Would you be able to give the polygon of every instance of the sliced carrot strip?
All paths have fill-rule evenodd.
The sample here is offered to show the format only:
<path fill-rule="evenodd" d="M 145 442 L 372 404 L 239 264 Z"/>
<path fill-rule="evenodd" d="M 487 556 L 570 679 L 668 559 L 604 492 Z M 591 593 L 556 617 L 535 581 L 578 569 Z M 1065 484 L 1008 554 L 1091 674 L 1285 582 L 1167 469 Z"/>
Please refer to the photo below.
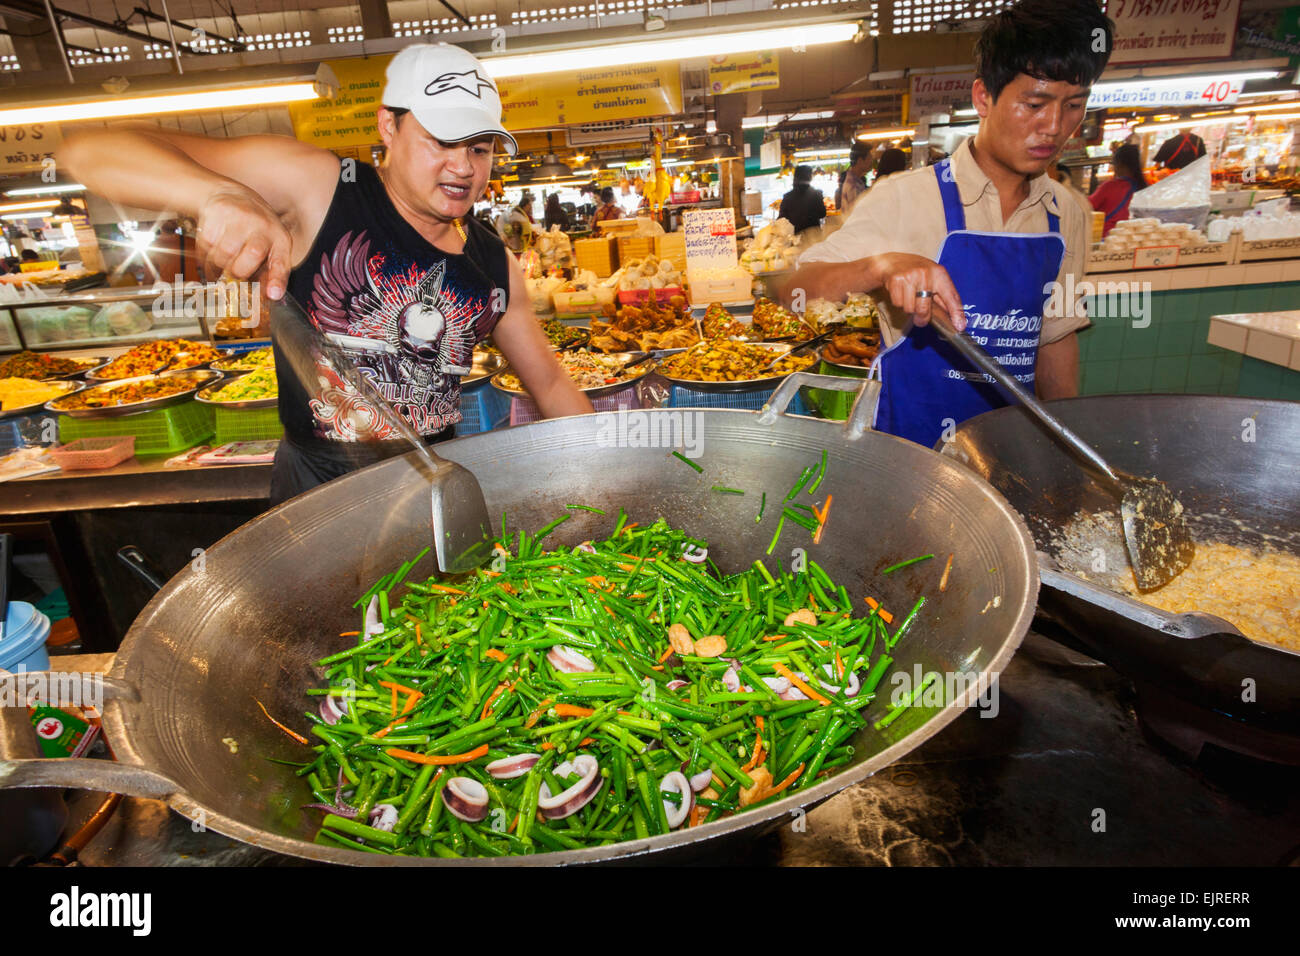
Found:
<path fill-rule="evenodd" d="M 863 598 L 871 609 L 879 609 L 879 617 L 887 624 L 892 624 L 893 620 L 892 614 L 884 609 L 874 598 L 868 596 Z"/>
<path fill-rule="evenodd" d="M 657 663 L 662 663 L 668 659 L 674 652 L 674 650 L 670 645 L 657 660 Z"/>
<path fill-rule="evenodd" d="M 782 663 L 778 662 L 773 665 L 778 673 L 790 680 L 792 684 L 810 698 L 819 701 L 825 706 L 831 703 L 829 699 L 815 690 Z"/>
<path fill-rule="evenodd" d="M 258 699 L 254 698 L 259 707 L 267 718 L 280 729 L 300 743 L 306 745 L 310 742 L 306 738 L 292 730 L 271 716 L 263 704 Z"/>
<path fill-rule="evenodd" d="M 767 792 L 766 796 L 770 796 L 778 794 L 795 782 L 804 769 L 806 764 L 801 763 L 795 770 L 778 784 Z"/>
<path fill-rule="evenodd" d="M 594 715 L 594 709 L 582 706 L 569 704 L 555 704 L 554 709 L 557 716 L 570 717 L 582 717 Z"/>
<path fill-rule="evenodd" d="M 488 751 L 488 744 L 483 744 L 470 751 L 461 754 L 451 755 L 426 755 L 396 748 L 387 748 L 384 752 L 393 757 L 423 764 L 430 764 L 439 766 L 471 762 L 486 755 Z"/>
<path fill-rule="evenodd" d="M 354 637 L 360 635 L 360 631 L 347 631 L 343 632 L 340 632 L 340 637 Z"/>
<path fill-rule="evenodd" d="M 506 661 L 507 656 L 504 652 L 497 648 L 490 648 L 484 652 L 485 656 L 496 661 L 501 662 Z"/>

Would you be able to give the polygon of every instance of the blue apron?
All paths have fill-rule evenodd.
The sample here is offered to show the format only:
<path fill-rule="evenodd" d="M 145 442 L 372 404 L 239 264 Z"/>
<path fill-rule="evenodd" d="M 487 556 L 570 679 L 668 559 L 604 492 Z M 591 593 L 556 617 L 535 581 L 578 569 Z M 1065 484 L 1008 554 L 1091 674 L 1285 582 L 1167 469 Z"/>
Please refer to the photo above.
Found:
<path fill-rule="evenodd" d="M 1042 316 L 1052 285 L 1057 278 L 1065 249 L 1057 215 L 1048 212 L 1048 232 L 1029 234 L 967 231 L 959 193 L 946 158 L 934 167 L 943 204 L 948 232 L 936 261 L 945 268 L 962 297 L 969 335 L 1032 392 Z M 871 372 L 883 381 L 875 428 L 932 448 L 947 428 L 1006 403 L 997 387 L 983 374 L 968 364 L 930 326 L 909 326 L 904 336 L 877 357 Z"/>

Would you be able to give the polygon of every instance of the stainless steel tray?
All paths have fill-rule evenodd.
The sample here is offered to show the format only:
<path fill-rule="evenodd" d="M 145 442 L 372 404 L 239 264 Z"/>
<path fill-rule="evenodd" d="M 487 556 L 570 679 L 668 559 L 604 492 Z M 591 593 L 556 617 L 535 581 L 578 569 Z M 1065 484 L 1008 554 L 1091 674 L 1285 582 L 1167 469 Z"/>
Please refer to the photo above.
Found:
<path fill-rule="evenodd" d="M 232 409 L 261 409 L 275 407 L 278 403 L 278 395 L 265 398 L 231 401 L 214 400 L 211 395 L 222 388 L 251 373 L 252 370 L 236 374 L 231 374 L 226 377 L 200 388 L 195 395 L 195 400 L 203 404 L 218 407 Z"/>
<path fill-rule="evenodd" d="M 15 417 L 33 413 L 42 410 L 46 405 L 46 401 L 38 401 L 27 405 L 0 409 L 0 419 Z M 63 387 L 65 395 L 81 389 L 81 383 L 55 379 L 43 381 L 43 384 L 47 384 L 53 387 Z"/>
<path fill-rule="evenodd" d="M 624 380 L 611 384 L 581 389 L 579 390 L 589 398 L 596 398 L 614 393 L 640 381 L 656 368 L 657 362 L 651 361 L 638 367 L 638 374 Z M 531 398 L 528 392 L 509 388 L 500 383 L 501 376 L 509 370 L 509 365 L 491 377 L 491 384 L 500 391 L 515 398 Z M 600 357 L 621 359 L 621 365 L 643 357 L 647 353 L 641 352 L 616 352 L 614 353 L 599 353 Z"/>
<path fill-rule="evenodd" d="M 44 406 L 47 410 L 77 418 L 107 418 L 124 416 L 180 404 L 192 398 L 198 389 L 223 377 L 219 371 L 203 369 L 188 369 L 94 384 L 48 402 Z M 191 387 L 176 394 L 144 401 L 93 409 L 68 409 L 60 407 L 61 403 L 76 395 L 95 390 L 109 391 L 129 385 L 146 382 L 157 379 L 190 376 L 194 379 Z"/>
<path fill-rule="evenodd" d="M 694 380 L 674 377 L 661 366 L 658 371 L 659 375 L 671 384 L 701 392 L 718 394 L 754 391 L 774 388 L 791 373 L 782 373 L 778 375 L 769 375 L 762 378 L 723 382 Z M 764 348 L 779 354 L 794 348 L 794 343 L 778 342 L 758 342 L 749 344 Z"/>
<path fill-rule="evenodd" d="M 497 352 L 492 352 L 476 349 L 473 354 L 473 365 L 469 374 L 461 377 L 461 383 L 462 389 L 479 384 L 505 368 L 507 363 L 503 355 Z"/>

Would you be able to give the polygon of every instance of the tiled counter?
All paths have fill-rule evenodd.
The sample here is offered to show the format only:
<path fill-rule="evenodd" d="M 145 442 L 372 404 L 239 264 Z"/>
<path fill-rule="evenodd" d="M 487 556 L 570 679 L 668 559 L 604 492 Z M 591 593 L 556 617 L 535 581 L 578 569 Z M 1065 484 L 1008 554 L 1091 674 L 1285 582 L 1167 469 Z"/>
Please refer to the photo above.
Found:
<path fill-rule="evenodd" d="M 1125 393 L 1166 393 L 1217 394 L 1300 400 L 1300 374 L 1210 342 L 1210 317 L 1233 314 L 1275 312 L 1300 309 L 1300 259 L 1223 266 L 1183 268 L 1087 276 L 1094 283 L 1143 283 L 1150 296 L 1150 323 L 1143 328 L 1129 315 L 1103 316 L 1092 298 L 1086 303 L 1093 326 L 1079 334 L 1082 395 Z"/>
<path fill-rule="evenodd" d="M 1237 394 L 1255 397 L 1300 400 L 1300 310 L 1211 315 L 1208 340 L 1212 346 L 1242 355 Z"/>

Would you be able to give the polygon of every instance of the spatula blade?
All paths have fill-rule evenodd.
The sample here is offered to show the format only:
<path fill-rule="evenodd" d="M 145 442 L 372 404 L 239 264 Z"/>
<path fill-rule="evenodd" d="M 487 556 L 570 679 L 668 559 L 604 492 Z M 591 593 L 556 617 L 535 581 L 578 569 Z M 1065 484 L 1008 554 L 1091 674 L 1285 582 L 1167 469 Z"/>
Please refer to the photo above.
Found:
<path fill-rule="evenodd" d="M 452 574 L 466 572 L 482 565 L 491 555 L 492 526 L 481 488 L 471 472 L 460 465 L 443 459 L 434 478 L 431 491 L 432 523 L 438 566 L 442 572 Z"/>
<path fill-rule="evenodd" d="M 1125 492 L 1121 502 L 1121 514 L 1126 544 L 1138 588 L 1145 592 L 1163 586 L 1188 567 L 1195 554 L 1195 545 L 1191 538 L 1184 509 L 1165 483 L 1149 478 L 1126 477 L 1124 481 Z"/>

